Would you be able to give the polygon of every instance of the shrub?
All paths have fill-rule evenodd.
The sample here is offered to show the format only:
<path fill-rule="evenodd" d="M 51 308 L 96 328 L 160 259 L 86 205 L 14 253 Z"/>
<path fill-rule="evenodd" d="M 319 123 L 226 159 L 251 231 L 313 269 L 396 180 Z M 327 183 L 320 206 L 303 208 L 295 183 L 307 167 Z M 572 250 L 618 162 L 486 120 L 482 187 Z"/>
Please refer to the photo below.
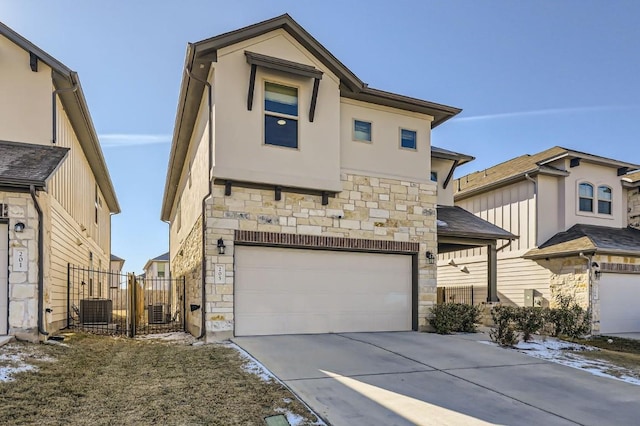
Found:
<path fill-rule="evenodd" d="M 518 309 L 516 316 L 517 329 L 522 332 L 522 339 L 526 342 L 531 341 L 531 335 L 540 331 L 543 327 L 545 323 L 544 308 L 536 307 L 523 307 Z"/>
<path fill-rule="evenodd" d="M 429 322 L 434 328 L 438 334 L 449 334 L 455 332 L 476 332 L 475 324 L 479 321 L 481 313 L 480 308 L 477 306 L 459 303 L 446 303 L 436 305 L 430 309 L 432 314 Z"/>
<path fill-rule="evenodd" d="M 498 305 L 492 308 L 491 313 L 495 326 L 489 333 L 491 340 L 502 346 L 513 346 L 517 344 L 519 339 L 516 327 L 519 314 L 519 308 L 511 306 Z"/>
<path fill-rule="evenodd" d="M 590 333 L 591 326 L 591 314 L 589 310 L 586 310 L 576 303 L 572 297 L 567 295 L 557 295 L 556 300 L 559 308 L 547 310 L 546 314 L 547 316 L 546 321 L 552 324 L 553 336 L 563 335 L 572 339 L 576 339 Z"/>

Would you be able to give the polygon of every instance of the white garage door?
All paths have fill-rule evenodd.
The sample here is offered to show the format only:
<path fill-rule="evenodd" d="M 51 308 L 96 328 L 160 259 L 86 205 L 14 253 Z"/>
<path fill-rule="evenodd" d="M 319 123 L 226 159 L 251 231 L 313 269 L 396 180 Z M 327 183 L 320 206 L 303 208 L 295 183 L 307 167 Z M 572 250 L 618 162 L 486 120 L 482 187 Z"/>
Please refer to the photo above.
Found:
<path fill-rule="evenodd" d="M 234 301 L 235 309 L 235 335 L 251 335 L 375 331 L 398 331 L 411 330 L 412 306 L 412 265 L 411 256 L 281 248 L 236 246 L 235 255 L 236 268 Z"/>
<path fill-rule="evenodd" d="M 599 286 L 601 319 L 600 324 L 601 333 L 640 332 L 640 275 L 636 274 L 623 274 L 603 273 L 601 277 Z"/>
<path fill-rule="evenodd" d="M 0 335 L 7 334 L 8 330 L 8 224 L 0 224 Z"/>

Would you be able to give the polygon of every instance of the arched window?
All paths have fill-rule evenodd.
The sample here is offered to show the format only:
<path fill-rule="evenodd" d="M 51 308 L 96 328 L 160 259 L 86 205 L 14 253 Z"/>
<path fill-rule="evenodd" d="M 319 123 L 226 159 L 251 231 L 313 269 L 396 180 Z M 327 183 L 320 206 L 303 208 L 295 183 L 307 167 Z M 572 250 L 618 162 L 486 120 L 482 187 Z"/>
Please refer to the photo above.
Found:
<path fill-rule="evenodd" d="M 579 186 L 579 211 L 586 212 L 593 212 L 594 190 L 592 185 L 588 183 L 580 183 Z"/>
<path fill-rule="evenodd" d="M 598 214 L 607 214 L 612 215 L 612 189 L 607 186 L 598 186 Z"/>

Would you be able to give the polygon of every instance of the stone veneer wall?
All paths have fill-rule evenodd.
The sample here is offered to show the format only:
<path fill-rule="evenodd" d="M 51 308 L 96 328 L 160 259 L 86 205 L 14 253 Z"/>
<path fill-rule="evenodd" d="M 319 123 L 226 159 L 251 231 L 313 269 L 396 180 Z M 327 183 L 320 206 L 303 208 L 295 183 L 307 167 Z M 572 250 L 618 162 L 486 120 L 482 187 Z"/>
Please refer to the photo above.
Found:
<path fill-rule="evenodd" d="M 628 189 L 628 225 L 640 230 L 640 189 Z"/>
<path fill-rule="evenodd" d="M 38 263 L 37 259 L 38 253 L 37 237 L 38 229 L 38 218 L 30 194 L 0 192 L 0 204 L 8 205 L 9 231 L 9 272 L 8 276 L 9 286 L 9 333 L 19 339 L 37 342 L 39 337 L 37 328 L 38 314 Z M 13 272 L 13 248 L 26 248 L 28 252 L 28 272 Z M 19 234 L 14 231 L 14 225 L 18 222 L 25 223 L 25 230 Z"/>
<path fill-rule="evenodd" d="M 192 312 L 189 307 L 192 305 L 202 305 L 202 230 L 202 216 L 200 216 L 196 222 L 188 235 L 180 246 L 178 253 L 174 254 L 170 268 L 171 272 L 173 278 L 185 277 L 186 313 L 186 325 L 187 331 L 196 336 L 200 335 L 202 331 L 202 318 L 201 320 L 202 307 Z"/>
<path fill-rule="evenodd" d="M 282 200 L 275 201 L 274 190 L 237 186 L 233 186 L 231 196 L 224 196 L 224 185 L 214 185 L 212 198 L 208 200 L 206 214 L 206 327 L 208 340 L 225 339 L 233 335 L 233 297 L 234 273 L 233 269 L 234 235 L 236 230 L 267 232 L 419 243 L 418 316 L 420 329 L 426 328 L 429 309 L 436 301 L 436 266 L 427 264 L 425 254 L 427 250 L 437 254 L 436 225 L 436 186 L 432 183 L 419 183 L 349 174 L 341 174 L 343 191 L 330 198 L 328 205 L 322 206 L 320 195 L 302 194 L 282 191 Z M 214 283 L 214 264 L 226 264 L 225 283 Z M 216 244 L 219 237 L 225 240 L 226 250 L 225 255 L 219 255 Z"/>

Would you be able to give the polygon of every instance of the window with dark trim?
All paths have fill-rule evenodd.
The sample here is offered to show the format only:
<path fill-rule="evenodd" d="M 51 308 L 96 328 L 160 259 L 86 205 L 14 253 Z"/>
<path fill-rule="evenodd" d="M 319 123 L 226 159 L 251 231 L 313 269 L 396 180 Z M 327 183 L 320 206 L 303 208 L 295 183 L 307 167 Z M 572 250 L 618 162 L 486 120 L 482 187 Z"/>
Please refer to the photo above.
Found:
<path fill-rule="evenodd" d="M 265 82 L 265 93 L 264 100 L 265 122 L 264 126 L 265 144 L 293 148 L 298 148 L 298 88 L 291 87 L 269 82 Z"/>
<path fill-rule="evenodd" d="M 612 189 L 607 186 L 598 186 L 598 214 L 605 214 L 612 215 Z"/>
<path fill-rule="evenodd" d="M 417 132 L 415 131 L 405 129 L 401 129 L 400 133 L 401 145 L 402 148 L 411 149 L 417 149 Z"/>
<path fill-rule="evenodd" d="M 359 120 L 354 120 L 353 137 L 354 141 L 372 142 L 372 123 L 370 122 Z"/>
<path fill-rule="evenodd" d="M 592 185 L 588 183 L 579 183 L 579 211 L 584 212 L 593 212 L 594 190 Z"/>

